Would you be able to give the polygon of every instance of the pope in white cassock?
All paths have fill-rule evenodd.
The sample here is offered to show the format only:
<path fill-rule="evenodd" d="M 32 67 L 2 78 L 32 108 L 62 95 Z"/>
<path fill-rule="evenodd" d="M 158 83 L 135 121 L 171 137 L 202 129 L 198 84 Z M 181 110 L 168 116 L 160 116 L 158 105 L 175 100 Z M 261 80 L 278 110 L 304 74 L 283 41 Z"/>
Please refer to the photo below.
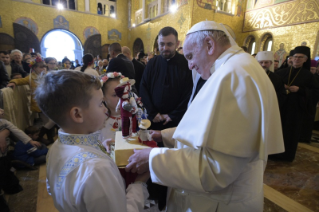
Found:
<path fill-rule="evenodd" d="M 187 34 L 183 48 L 190 69 L 197 72 L 206 82 L 193 100 L 183 118 L 176 129 L 162 130 L 162 135 L 165 146 L 172 148 L 156 148 L 137 151 L 129 158 L 130 164 L 125 168 L 129 171 L 141 173 L 150 170 L 152 182 L 170 187 L 167 203 L 167 211 L 171 212 L 182 211 L 208 212 L 215 211 L 263 211 L 263 177 L 268 155 L 284 151 L 283 140 L 277 98 L 274 88 L 263 69 L 255 59 L 238 47 L 223 25 L 210 21 L 203 21 L 193 26 Z M 193 75 L 194 87 L 199 76 Z"/>

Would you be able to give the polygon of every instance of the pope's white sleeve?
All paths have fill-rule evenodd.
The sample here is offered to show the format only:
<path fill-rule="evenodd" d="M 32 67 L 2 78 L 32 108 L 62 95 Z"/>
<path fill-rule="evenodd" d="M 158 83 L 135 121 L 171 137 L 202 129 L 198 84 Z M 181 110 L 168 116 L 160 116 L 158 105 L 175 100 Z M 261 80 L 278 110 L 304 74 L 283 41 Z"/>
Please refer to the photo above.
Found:
<path fill-rule="evenodd" d="M 245 166 L 252 158 L 242 158 L 224 154 L 207 148 L 196 149 L 190 148 L 179 149 L 159 148 L 153 148 L 149 157 L 149 165 L 152 182 L 171 187 L 183 189 L 198 192 L 211 192 L 220 190 L 226 187 L 235 181 Z"/>
<path fill-rule="evenodd" d="M 162 130 L 161 133 L 163 142 L 165 147 L 173 148 L 175 145 L 175 139 L 172 138 L 174 133 L 176 129 L 176 127 L 172 128 L 170 128 Z"/>

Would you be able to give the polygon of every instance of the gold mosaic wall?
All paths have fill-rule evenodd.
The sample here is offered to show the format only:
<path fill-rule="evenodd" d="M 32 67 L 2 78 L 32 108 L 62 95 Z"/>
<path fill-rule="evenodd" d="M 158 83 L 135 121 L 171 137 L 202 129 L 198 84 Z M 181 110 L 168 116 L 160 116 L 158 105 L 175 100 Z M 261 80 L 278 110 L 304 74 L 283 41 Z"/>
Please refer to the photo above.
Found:
<path fill-rule="evenodd" d="M 181 6 L 176 13 L 172 14 L 170 13 L 161 17 L 155 19 L 149 22 L 128 30 L 129 38 L 128 42 L 128 46 L 132 51 L 133 47 L 134 41 L 138 38 L 142 39 L 144 46 L 144 52 L 153 52 L 154 43 L 159 31 L 164 27 L 169 26 L 174 27 L 177 31 L 179 35 L 179 39 L 182 43 L 189 28 L 190 22 L 189 2 L 188 4 Z"/>
<path fill-rule="evenodd" d="M 2 28 L 0 28 L 0 33 L 7 33 L 13 37 L 13 23 L 17 18 L 26 17 L 32 19 L 38 25 L 38 32 L 37 36 L 40 42 L 45 33 L 53 29 L 53 20 L 59 15 L 63 15 L 69 23 L 69 30 L 77 36 L 84 45 L 85 41 L 85 38 L 83 34 L 85 28 L 91 26 L 98 29 L 102 36 L 102 44 L 112 43 L 113 41 L 108 40 L 108 31 L 112 29 L 117 29 L 122 34 L 122 38 L 119 42 L 123 45 L 127 45 L 128 38 L 127 34 L 128 28 L 128 9 L 126 0 L 117 0 L 117 18 L 115 19 L 101 16 L 96 14 L 96 0 L 90 0 L 90 10 L 93 14 L 69 10 L 64 10 L 60 11 L 53 7 L 40 4 L 8 0 L 1 0 L 1 7 L 0 14 L 2 21 Z M 84 11 L 84 0 L 78 0 L 78 7 Z M 40 0 L 33 0 L 38 1 Z"/>
<path fill-rule="evenodd" d="M 1 7 L 0 14 L 2 21 L 2 28 L 0 28 L 0 32 L 6 33 L 13 36 L 13 23 L 17 18 L 26 17 L 31 19 L 38 24 L 38 32 L 37 36 L 40 41 L 45 33 L 53 29 L 53 19 L 60 15 L 64 16 L 69 23 L 69 30 L 77 36 L 84 45 L 85 39 L 82 33 L 86 27 L 91 26 L 99 30 L 102 36 L 102 45 L 114 42 L 109 40 L 107 34 L 110 29 L 117 29 L 122 35 L 121 44 L 129 46 L 132 50 L 134 41 L 138 38 L 142 39 L 145 51 L 149 52 L 153 51 L 154 42 L 160 29 L 166 26 L 172 26 L 179 32 L 179 38 L 183 43 L 186 33 L 192 25 L 204 20 L 212 20 L 226 24 L 231 28 L 236 36 L 237 43 L 241 46 L 245 44 L 245 40 L 249 35 L 253 35 L 256 39 L 256 51 L 262 50 L 262 39 L 264 35 L 268 33 L 273 36 L 273 51 L 279 50 L 279 43 L 284 43 L 287 52 L 296 46 L 300 45 L 303 41 L 311 48 L 313 57 L 317 54 L 317 47 L 319 40 L 317 36 L 319 29 L 319 2 L 316 0 L 297 0 L 280 3 L 261 8 L 251 9 L 245 12 L 246 8 L 247 0 L 233 0 L 233 15 L 215 11 L 216 0 L 182 0 L 187 3 L 180 7 L 175 14 L 169 13 L 153 20 L 133 28 L 128 28 L 128 0 L 117 0 L 117 19 L 99 16 L 95 14 L 97 0 L 90 0 L 90 10 L 93 14 L 85 13 L 85 7 L 84 0 L 78 0 L 77 5 L 78 11 L 67 10 L 59 11 L 56 8 L 40 4 L 41 0 L 32 0 L 32 3 L 9 0 L 1 0 Z M 131 0 L 131 23 L 135 23 L 135 11 L 140 8 L 140 0 Z"/>
<path fill-rule="evenodd" d="M 319 1 L 315 0 L 294 0 L 258 9 L 254 9 L 246 12 L 243 28 L 243 33 L 241 33 L 238 41 L 240 45 L 245 44 L 245 40 L 249 35 L 253 35 L 256 40 L 256 51 L 262 51 L 263 46 L 262 39 L 265 34 L 270 33 L 273 37 L 273 41 L 272 52 L 278 51 L 280 43 L 285 43 L 285 50 L 288 52 L 296 46 L 300 46 L 302 42 L 305 42 L 307 46 L 311 48 L 311 54 L 313 59 L 317 54 L 318 39 L 319 21 Z"/>

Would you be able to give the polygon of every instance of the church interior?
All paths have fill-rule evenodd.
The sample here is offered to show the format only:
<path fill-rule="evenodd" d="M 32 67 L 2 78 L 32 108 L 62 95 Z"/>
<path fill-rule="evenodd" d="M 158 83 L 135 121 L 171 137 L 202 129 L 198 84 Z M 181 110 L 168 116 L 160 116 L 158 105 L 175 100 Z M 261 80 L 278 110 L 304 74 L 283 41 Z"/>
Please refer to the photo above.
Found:
<path fill-rule="evenodd" d="M 247 52 L 252 55 L 262 51 L 272 51 L 278 58 L 280 66 L 295 46 L 306 46 L 310 48 L 312 60 L 319 60 L 319 0 L 0 0 L 0 51 L 18 49 L 24 53 L 31 52 L 40 53 L 43 58 L 55 56 L 60 63 L 65 55 L 72 61 L 81 61 L 83 54 L 90 53 L 103 60 L 108 57 L 110 44 L 117 42 L 130 48 L 134 58 L 141 51 L 151 55 L 158 55 L 158 31 L 164 27 L 169 26 L 176 28 L 181 48 L 188 30 L 195 24 L 201 21 L 210 20 L 223 24 L 239 46 L 247 47 Z M 270 212 L 297 211 L 295 212 L 319 211 L 319 131 L 314 129 L 311 143 L 299 143 L 295 160 L 291 162 L 269 160 L 264 175 L 264 211 Z M 53 201 L 46 189 L 46 168 L 44 164 L 31 169 L 14 170 L 24 191 L 12 195 L 4 194 L 11 211 L 44 212 L 57 211 L 53 205 Z M 22 130 L 28 125 L 29 112 L 25 108 L 28 100 L 20 97 L 22 90 L 15 90 L 12 100 L 16 102 L 14 108 L 10 108 L 4 103 L 7 118 Z M 65 50 L 66 45 L 69 49 Z"/>

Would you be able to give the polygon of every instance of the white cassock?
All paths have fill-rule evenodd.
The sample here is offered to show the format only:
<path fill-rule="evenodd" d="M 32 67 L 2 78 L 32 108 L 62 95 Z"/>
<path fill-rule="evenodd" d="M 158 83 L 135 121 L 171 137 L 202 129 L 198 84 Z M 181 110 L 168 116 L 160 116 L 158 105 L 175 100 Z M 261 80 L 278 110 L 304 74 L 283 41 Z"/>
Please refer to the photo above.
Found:
<path fill-rule="evenodd" d="M 263 175 L 267 160 L 268 154 L 280 153 L 284 151 L 283 141 L 280 118 L 276 94 L 272 84 L 264 71 L 256 60 L 248 54 L 243 52 L 237 45 L 225 51 L 216 61 L 211 70 L 212 74 L 193 100 L 174 133 L 175 148 L 155 148 L 151 150 L 149 164 L 152 182 L 169 186 L 171 189 L 168 195 L 167 211 L 192 211 L 196 212 L 217 211 L 229 212 L 250 211 L 263 211 Z M 165 139 L 171 130 L 162 131 L 164 143 L 169 146 L 170 139 Z"/>
<path fill-rule="evenodd" d="M 123 179 L 117 167 L 110 157 L 105 154 L 98 146 L 97 140 L 100 135 L 99 132 L 87 135 L 72 135 L 59 131 L 59 138 L 52 146 L 49 151 L 47 158 L 47 181 L 48 191 L 53 197 L 55 207 L 60 211 L 71 212 L 98 212 L 110 211 L 133 212 L 142 211 L 144 207 L 144 203 L 148 195 L 147 189 L 141 184 L 130 184 L 126 190 Z"/>

